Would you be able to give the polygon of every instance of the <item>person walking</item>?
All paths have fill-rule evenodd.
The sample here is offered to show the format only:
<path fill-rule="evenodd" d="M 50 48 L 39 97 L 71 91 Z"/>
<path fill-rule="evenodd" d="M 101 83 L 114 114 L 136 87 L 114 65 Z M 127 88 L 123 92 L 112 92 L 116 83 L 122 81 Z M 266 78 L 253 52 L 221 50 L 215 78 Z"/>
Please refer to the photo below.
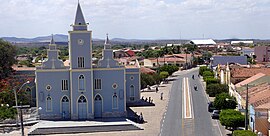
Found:
<path fill-rule="evenodd" d="M 163 100 L 163 91 L 160 96 L 160 99 Z"/>

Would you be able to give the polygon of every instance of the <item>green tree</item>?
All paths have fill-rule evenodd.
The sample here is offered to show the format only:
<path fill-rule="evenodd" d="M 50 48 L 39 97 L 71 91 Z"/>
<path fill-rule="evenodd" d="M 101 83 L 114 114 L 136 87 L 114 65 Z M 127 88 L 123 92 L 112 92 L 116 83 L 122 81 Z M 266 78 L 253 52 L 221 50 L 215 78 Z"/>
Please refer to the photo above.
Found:
<path fill-rule="evenodd" d="M 161 73 L 159 74 L 162 80 L 163 80 L 169 76 L 169 73 L 165 71 L 161 71 L 163 72 L 159 72 Z"/>
<path fill-rule="evenodd" d="M 236 130 L 234 131 L 232 136 L 257 136 L 255 133 L 249 130 Z"/>
<path fill-rule="evenodd" d="M 222 125 L 226 127 L 230 127 L 234 129 L 233 130 L 237 128 L 238 127 L 244 127 L 245 123 L 245 116 L 241 114 L 241 112 L 231 109 L 226 109 L 228 110 L 222 110 L 220 114 L 220 118 L 219 119 Z"/>
<path fill-rule="evenodd" d="M 169 73 L 169 75 L 171 75 L 175 72 L 179 70 L 179 67 L 175 65 L 165 65 L 161 67 L 157 70 L 161 71 L 165 71 Z"/>
<path fill-rule="evenodd" d="M 202 58 L 207 61 L 210 61 L 210 59 L 212 56 L 213 55 L 209 52 L 207 51 L 202 54 Z"/>
<path fill-rule="evenodd" d="M 208 86 L 207 84 L 206 90 L 207 94 L 211 97 L 215 97 L 217 94 L 224 93 L 222 92 L 228 93 L 229 90 L 227 85 L 221 84 L 209 84 Z"/>
<path fill-rule="evenodd" d="M 236 102 L 236 98 L 231 96 L 227 93 L 223 93 L 216 95 L 214 102 L 214 107 L 220 110 L 223 109 L 235 109 L 237 104 Z"/>
<path fill-rule="evenodd" d="M 155 74 L 151 75 L 149 74 L 141 73 L 141 89 L 146 88 L 148 84 L 149 85 L 151 86 L 157 84 L 161 81 L 160 75 L 159 77 L 159 74 Z"/>
<path fill-rule="evenodd" d="M 12 65 L 16 62 L 15 58 L 16 54 L 16 47 L 12 45 L 8 42 L 1 39 L 0 40 L 0 59 L 1 57 L 0 62 L 0 79 L 2 79 L 8 76 L 12 71 Z"/>

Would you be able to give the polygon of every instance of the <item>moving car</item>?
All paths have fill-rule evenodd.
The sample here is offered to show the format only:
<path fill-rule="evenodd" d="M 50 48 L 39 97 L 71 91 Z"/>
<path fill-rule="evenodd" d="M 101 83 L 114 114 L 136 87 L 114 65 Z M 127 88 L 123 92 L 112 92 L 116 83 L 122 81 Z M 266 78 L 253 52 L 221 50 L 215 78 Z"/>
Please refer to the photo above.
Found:
<path fill-rule="evenodd" d="M 219 119 L 219 116 L 220 110 L 214 110 L 211 116 L 213 120 L 214 119 Z"/>

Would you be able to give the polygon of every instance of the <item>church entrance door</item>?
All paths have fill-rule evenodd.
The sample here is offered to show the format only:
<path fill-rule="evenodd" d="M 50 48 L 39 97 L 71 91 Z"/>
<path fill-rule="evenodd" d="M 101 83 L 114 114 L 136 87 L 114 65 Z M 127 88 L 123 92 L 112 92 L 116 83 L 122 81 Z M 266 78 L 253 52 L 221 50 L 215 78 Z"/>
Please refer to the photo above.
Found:
<path fill-rule="evenodd" d="M 80 98 L 78 100 L 78 119 L 81 120 L 86 120 L 87 118 L 87 101 L 85 97 L 84 96 L 80 96 Z"/>
<path fill-rule="evenodd" d="M 61 105 L 62 103 L 62 117 L 65 121 L 65 119 L 69 119 L 70 118 L 69 105 L 69 100 L 67 96 L 65 96 L 63 97 L 61 103 L 62 101 Z"/>
<path fill-rule="evenodd" d="M 95 118 L 99 118 L 102 117 L 102 107 L 103 109 L 102 102 L 102 97 L 100 95 L 96 95 L 95 99 L 93 100 L 95 100 L 94 103 L 94 114 Z"/>

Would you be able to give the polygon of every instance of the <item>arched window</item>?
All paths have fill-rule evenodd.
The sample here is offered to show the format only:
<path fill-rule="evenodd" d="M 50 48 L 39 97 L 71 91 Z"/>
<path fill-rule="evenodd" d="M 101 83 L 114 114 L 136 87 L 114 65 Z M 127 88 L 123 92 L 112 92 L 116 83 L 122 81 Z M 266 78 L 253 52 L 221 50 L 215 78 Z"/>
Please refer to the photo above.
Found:
<path fill-rule="evenodd" d="M 80 75 L 79 78 L 79 90 L 85 90 L 85 85 L 84 82 L 85 84 L 85 79 L 83 75 Z"/>
<path fill-rule="evenodd" d="M 65 96 L 62 98 L 62 102 L 69 102 L 69 98 L 68 100 L 67 96 Z"/>
<path fill-rule="evenodd" d="M 52 111 L 52 99 L 49 95 L 46 99 L 46 111 Z"/>
<path fill-rule="evenodd" d="M 95 98 L 96 101 L 101 101 L 102 99 L 100 95 L 97 95 Z"/>
<path fill-rule="evenodd" d="M 116 94 L 116 92 L 113 96 L 112 102 L 113 100 L 112 105 L 113 103 L 112 108 L 113 109 L 117 109 L 118 107 L 118 99 Z"/>
<path fill-rule="evenodd" d="M 134 101 L 135 97 L 135 89 L 134 85 L 131 85 L 130 88 L 130 101 Z"/>
<path fill-rule="evenodd" d="M 78 98 L 78 103 L 86 103 L 86 98 L 84 96 L 80 96 L 79 100 Z"/>

